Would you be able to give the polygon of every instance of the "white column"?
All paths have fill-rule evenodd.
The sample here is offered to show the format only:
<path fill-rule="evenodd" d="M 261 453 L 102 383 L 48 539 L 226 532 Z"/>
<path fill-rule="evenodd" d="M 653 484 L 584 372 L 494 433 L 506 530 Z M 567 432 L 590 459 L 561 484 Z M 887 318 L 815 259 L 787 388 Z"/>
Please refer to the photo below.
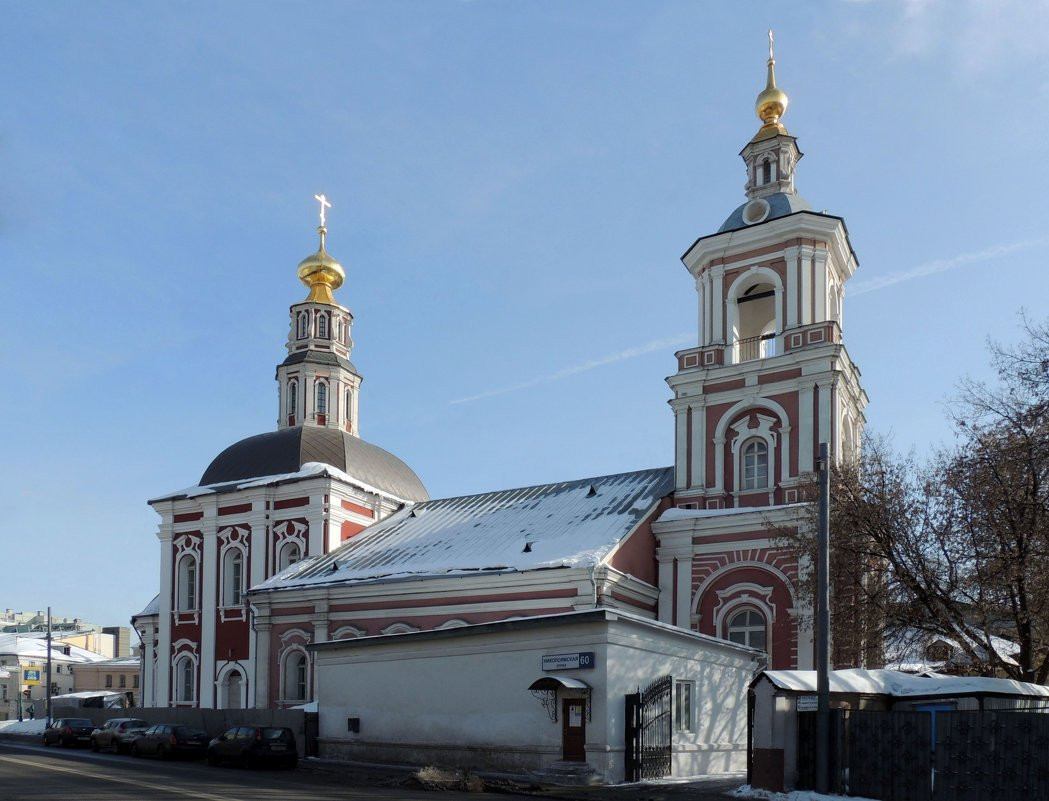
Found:
<path fill-rule="evenodd" d="M 798 467 L 800 476 L 812 472 L 814 467 L 813 430 L 814 423 L 813 416 L 813 388 L 806 386 L 799 390 L 799 424 L 798 428 L 799 446 L 799 462 Z"/>
<path fill-rule="evenodd" d="M 680 490 L 687 488 L 687 466 L 688 426 L 687 415 L 689 406 L 674 404 L 675 422 L 675 487 Z"/>
<path fill-rule="evenodd" d="M 692 411 L 691 471 L 691 487 L 706 488 L 706 459 L 707 453 L 706 420 L 705 405 L 701 403 L 689 405 Z"/>
<path fill-rule="evenodd" d="M 306 516 L 308 527 L 306 538 L 308 545 L 308 555 L 315 556 L 325 553 L 324 526 L 325 519 L 324 510 L 324 491 L 322 490 L 311 491 L 309 505 L 307 509 Z"/>
<path fill-rule="evenodd" d="M 800 249 L 801 268 L 800 272 L 801 280 L 800 294 L 801 298 L 801 313 L 800 322 L 803 326 L 813 323 L 812 292 L 812 277 L 813 268 L 812 257 L 814 249 L 810 247 L 804 247 Z"/>
<path fill-rule="evenodd" d="M 723 314 L 724 309 L 723 268 L 717 268 L 713 275 L 713 287 L 711 299 L 712 319 L 712 331 L 711 342 L 725 342 L 725 336 Z"/>
<path fill-rule="evenodd" d="M 677 582 L 675 604 L 675 623 L 679 628 L 690 629 L 692 581 L 692 561 L 690 555 L 680 554 L 676 560 L 676 570 Z"/>
<path fill-rule="evenodd" d="M 813 259 L 814 281 L 814 300 L 815 306 L 813 312 L 815 322 L 821 322 L 829 320 L 827 272 L 827 262 L 828 254 L 825 249 L 820 248 L 815 251 Z"/>
<path fill-rule="evenodd" d="M 262 709 L 269 708 L 269 680 L 271 625 L 268 614 L 256 616 L 254 627 L 255 631 L 255 647 L 254 651 L 255 673 L 255 700 L 254 707 Z"/>
<path fill-rule="evenodd" d="M 833 412 L 833 402 L 836 388 L 832 380 L 827 379 L 819 384 L 819 442 L 831 444 Z"/>

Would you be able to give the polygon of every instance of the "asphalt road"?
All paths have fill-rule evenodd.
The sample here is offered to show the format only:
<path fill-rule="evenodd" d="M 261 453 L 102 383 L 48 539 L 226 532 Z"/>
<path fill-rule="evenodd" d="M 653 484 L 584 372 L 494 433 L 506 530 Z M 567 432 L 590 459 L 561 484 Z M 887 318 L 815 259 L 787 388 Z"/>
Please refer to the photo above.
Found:
<path fill-rule="evenodd" d="M 507 796 L 483 793 L 433 792 L 392 787 L 348 786 L 342 776 L 305 770 L 248 770 L 235 767 L 210 767 L 202 761 L 162 761 L 101 753 L 95 754 L 86 749 L 62 749 L 0 741 L 0 801 L 115 801 L 175 801 L 328 801 L 332 799 L 368 799 L 374 801 L 461 799 L 506 801 Z"/>

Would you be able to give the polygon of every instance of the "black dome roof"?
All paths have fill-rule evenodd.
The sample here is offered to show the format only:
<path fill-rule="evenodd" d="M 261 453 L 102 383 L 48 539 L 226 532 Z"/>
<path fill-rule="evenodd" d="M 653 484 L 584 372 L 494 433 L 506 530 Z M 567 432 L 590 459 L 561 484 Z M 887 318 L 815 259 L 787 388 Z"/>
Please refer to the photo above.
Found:
<path fill-rule="evenodd" d="M 297 472 L 305 463 L 316 462 L 328 464 L 377 489 L 409 501 L 428 501 L 428 494 L 416 474 L 402 461 L 387 451 L 343 431 L 315 426 L 301 426 L 258 435 L 241 440 L 222 451 L 210 464 L 199 481 L 202 486 Z"/>

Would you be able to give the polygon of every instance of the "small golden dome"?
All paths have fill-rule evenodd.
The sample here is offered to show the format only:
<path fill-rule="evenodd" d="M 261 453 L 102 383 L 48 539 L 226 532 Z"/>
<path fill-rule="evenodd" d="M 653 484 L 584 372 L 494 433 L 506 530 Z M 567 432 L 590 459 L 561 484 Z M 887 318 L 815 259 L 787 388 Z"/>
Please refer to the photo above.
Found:
<path fill-rule="evenodd" d="M 773 51 L 773 37 L 771 29 L 769 35 L 769 58 L 767 64 L 767 84 L 764 90 L 758 95 L 755 105 L 755 112 L 764 125 L 752 141 L 756 141 L 787 132 L 780 122 L 786 110 L 789 102 L 787 94 L 776 85 L 776 81 L 774 68 L 775 62 Z"/>
<path fill-rule="evenodd" d="M 298 278 L 311 290 L 305 302 L 315 302 L 336 305 L 332 292 L 344 284 L 345 272 L 341 265 L 325 251 L 326 228 L 321 226 L 317 229 L 320 236 L 320 245 L 318 251 L 302 260 L 297 269 Z"/>

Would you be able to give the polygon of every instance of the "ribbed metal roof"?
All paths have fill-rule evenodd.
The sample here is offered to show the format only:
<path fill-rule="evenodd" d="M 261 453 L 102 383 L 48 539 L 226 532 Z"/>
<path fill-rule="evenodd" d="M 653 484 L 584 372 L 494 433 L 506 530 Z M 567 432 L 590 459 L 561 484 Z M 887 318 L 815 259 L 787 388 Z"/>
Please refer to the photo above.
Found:
<path fill-rule="evenodd" d="M 300 562 L 255 588 L 259 590 L 282 589 L 296 586 L 408 576 L 428 576 L 481 571 L 508 571 L 596 565 L 673 489 L 673 468 L 661 468 L 425 502 L 409 507 L 366 529 L 329 554 Z"/>
<path fill-rule="evenodd" d="M 384 450 L 344 431 L 316 426 L 299 426 L 246 438 L 225 449 L 212 461 L 200 480 L 202 486 L 235 482 L 268 476 L 295 473 L 306 463 L 315 462 L 331 465 L 370 486 L 404 500 L 419 501 L 428 499 L 428 494 L 416 474 L 400 459 Z"/>
<path fill-rule="evenodd" d="M 357 374 L 357 370 L 350 361 L 332 352 L 313 349 L 306 349 L 291 354 L 282 362 L 281 366 L 305 363 L 333 366 L 338 366 Z"/>

